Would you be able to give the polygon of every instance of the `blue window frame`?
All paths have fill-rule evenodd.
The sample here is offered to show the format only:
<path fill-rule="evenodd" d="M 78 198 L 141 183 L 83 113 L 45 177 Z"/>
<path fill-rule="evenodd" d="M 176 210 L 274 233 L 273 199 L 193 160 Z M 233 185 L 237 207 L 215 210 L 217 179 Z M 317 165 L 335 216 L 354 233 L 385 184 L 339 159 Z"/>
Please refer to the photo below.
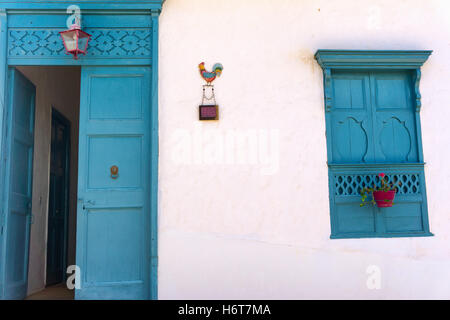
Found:
<path fill-rule="evenodd" d="M 432 51 L 362 51 L 318 50 L 315 56 L 323 71 L 324 77 L 325 111 L 329 176 L 329 188 L 331 231 L 331 238 L 397 237 L 432 236 L 429 230 L 420 123 L 420 111 L 421 105 L 419 88 L 420 76 L 420 68 Z M 380 208 L 371 205 L 360 207 L 361 200 L 360 193 L 361 189 L 379 183 L 378 173 L 385 172 L 387 181 L 401 183 L 397 191 L 394 207 Z"/>

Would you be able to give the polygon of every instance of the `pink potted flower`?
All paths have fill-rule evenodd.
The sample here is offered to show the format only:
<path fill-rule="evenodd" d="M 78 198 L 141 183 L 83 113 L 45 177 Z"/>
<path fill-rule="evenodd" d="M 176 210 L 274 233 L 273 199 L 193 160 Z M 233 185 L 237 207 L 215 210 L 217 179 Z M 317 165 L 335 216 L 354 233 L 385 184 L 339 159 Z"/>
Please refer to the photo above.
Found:
<path fill-rule="evenodd" d="M 396 191 L 396 186 L 392 183 L 387 183 L 385 180 L 385 176 L 384 172 L 379 174 L 381 186 L 377 187 L 374 183 L 374 188 L 363 188 L 361 191 L 362 202 L 360 205 L 361 207 L 367 204 L 366 200 L 369 194 L 372 194 L 372 204 L 376 205 L 379 207 L 390 207 L 393 205 L 393 201 L 395 197 Z M 397 185 L 400 186 L 401 182 L 399 181 Z"/>

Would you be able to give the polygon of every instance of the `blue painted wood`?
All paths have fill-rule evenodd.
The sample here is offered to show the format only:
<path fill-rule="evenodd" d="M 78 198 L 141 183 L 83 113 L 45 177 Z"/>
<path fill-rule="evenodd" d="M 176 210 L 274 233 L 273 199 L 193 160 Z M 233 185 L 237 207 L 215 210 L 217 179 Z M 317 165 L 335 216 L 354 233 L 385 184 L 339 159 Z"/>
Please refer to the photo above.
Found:
<path fill-rule="evenodd" d="M 5 170 L 4 161 L 5 152 L 4 147 L 5 132 L 4 119 L 6 112 L 6 70 L 7 66 L 6 59 L 7 35 L 7 18 L 6 11 L 0 9 L 0 204 L 4 202 L 4 179 L 5 175 L 4 170 Z M 5 214 L 4 214 L 2 205 L 0 205 L 0 248 L 3 248 Z M 3 296 L 3 282 L 2 278 L 3 270 L 3 266 L 2 259 L 0 259 L 0 300 Z M 2 256 L 2 252 L 0 250 L 0 257 Z"/>
<path fill-rule="evenodd" d="M 147 65 L 152 63 L 152 26 L 151 13 L 159 15 L 159 11 L 136 11 L 132 14 L 128 11 L 101 12 L 85 10 L 82 14 L 82 26 L 85 31 L 92 35 L 88 48 L 86 56 L 82 56 L 77 61 L 70 55 L 66 54 L 59 32 L 65 30 L 67 15 L 65 11 L 50 14 L 46 12 L 32 15 L 21 13 L 11 15 L 8 32 L 8 64 L 13 65 L 101 65 L 107 64 L 116 65 Z"/>
<path fill-rule="evenodd" d="M 418 143 L 417 141 L 418 152 L 418 156 L 419 162 L 424 162 L 423 155 L 422 143 L 421 124 L 420 120 L 421 100 L 421 96 L 419 88 L 419 85 L 421 76 L 421 72 L 419 68 L 415 70 L 414 84 L 415 96 L 415 104 L 416 108 L 415 119 L 417 134 Z"/>
<path fill-rule="evenodd" d="M 375 162 L 419 162 L 418 146 L 419 142 L 417 134 L 416 113 L 415 98 L 413 86 L 413 73 L 409 71 L 399 71 L 391 72 L 381 71 L 371 72 L 371 91 L 373 104 L 372 108 L 375 134 Z"/>
<path fill-rule="evenodd" d="M 6 95 L 7 63 L 7 26 L 7 16 L 6 11 L 0 9 L 0 159 L 3 143 L 3 132 L 2 132 L 4 117 L 4 113 L 6 109 Z M 2 179 L 0 179 L 0 190 L 2 190 Z M 1 211 L 0 213 L 0 227 L 1 225 Z M 0 175 L 1 173 L 1 164 L 0 166 Z M 1 201 L 1 194 L 0 199 Z M 1 231 L 0 234 L 1 237 Z"/>
<path fill-rule="evenodd" d="M 319 50 L 315 55 L 324 72 L 324 88 L 329 176 L 331 238 L 391 237 L 406 236 L 432 236 L 429 230 L 419 113 L 421 105 L 419 88 L 420 68 L 432 51 L 353 51 Z M 402 185 L 397 194 L 394 206 L 390 208 L 360 207 L 360 189 L 377 182 L 376 175 L 381 172 L 388 174 L 388 179 L 400 179 Z"/>
<path fill-rule="evenodd" d="M 107 57 L 111 56 L 116 59 L 133 57 L 142 59 L 151 57 L 151 43 L 150 30 L 146 29 L 91 29 L 87 28 L 83 30 L 92 36 L 89 42 L 89 49 L 84 57 L 88 58 L 95 57 Z M 13 59 L 16 57 L 30 57 L 49 58 L 54 57 L 73 58 L 66 54 L 59 32 L 66 29 L 40 30 L 32 29 L 20 30 L 10 28 L 8 36 L 9 40 L 8 51 L 8 58 Z"/>
<path fill-rule="evenodd" d="M 81 81 L 79 159 L 77 237 L 77 264 L 81 269 L 81 289 L 76 290 L 76 299 L 150 299 L 151 252 L 152 221 L 151 206 L 157 205 L 149 202 L 156 196 L 151 196 L 151 153 L 151 116 L 150 78 L 151 72 L 150 67 L 83 67 Z M 111 177 L 110 169 L 115 164 L 119 169 L 117 180 Z"/>
<path fill-rule="evenodd" d="M 151 283 L 150 298 L 154 300 L 158 299 L 158 283 L 157 279 L 158 263 L 158 207 L 158 172 L 159 150 L 158 121 L 159 117 L 158 108 L 158 77 L 159 73 L 158 68 L 158 46 L 159 12 L 152 12 L 152 41 L 153 63 L 152 69 L 151 92 L 151 144 L 150 148 L 151 156 L 151 168 L 150 183 L 151 187 L 150 202 L 150 213 L 151 211 L 150 224 L 151 264 L 150 277 Z"/>
<path fill-rule="evenodd" d="M 69 0 L 63 1 L 29 0 L 18 0 L 14 1 L 4 1 L 0 4 L 0 8 L 13 9 L 43 9 L 48 10 L 65 9 L 70 5 L 74 4 L 79 6 L 82 9 L 100 9 L 104 10 L 123 9 L 151 9 L 160 10 L 165 0 L 118 0 L 114 1 L 106 0 Z"/>
<path fill-rule="evenodd" d="M 331 120 L 331 138 L 329 142 L 332 151 L 330 163 L 415 162 L 419 161 L 415 102 L 412 84 L 413 73 L 406 71 L 379 71 L 361 72 L 337 70 L 332 72 L 331 90 L 332 106 L 328 115 Z"/>
<path fill-rule="evenodd" d="M 354 163 L 371 162 L 374 160 L 373 147 L 373 130 L 371 114 L 371 103 L 370 99 L 369 74 L 366 72 L 333 71 L 330 82 L 331 94 L 331 106 L 327 115 L 330 119 L 330 129 L 329 144 L 332 151 L 331 156 L 330 163 Z"/>
<path fill-rule="evenodd" d="M 332 92 L 333 106 L 329 115 L 331 119 L 331 163 L 412 162 L 419 162 L 414 96 L 411 85 L 412 73 L 405 71 L 384 71 L 358 72 L 337 70 L 332 73 Z"/>
<path fill-rule="evenodd" d="M 332 228 L 331 238 L 335 239 L 342 238 L 395 237 L 433 236 L 429 228 L 427 213 L 426 192 L 423 163 L 387 163 L 385 164 L 341 164 L 329 165 L 330 184 L 329 185 Z M 386 173 L 388 181 L 399 180 L 403 182 L 398 191 L 392 208 L 380 208 L 371 206 L 359 207 L 360 199 L 359 191 L 363 188 L 379 181 L 377 177 L 379 172 Z"/>
<path fill-rule="evenodd" d="M 102 29 L 117 28 L 131 29 L 138 28 L 151 28 L 152 23 L 151 19 L 150 10 L 115 10 L 111 11 L 87 10 L 81 10 L 82 28 Z M 10 29 L 19 29 L 17 30 L 32 29 L 39 30 L 46 29 L 62 29 L 67 28 L 67 24 L 68 15 L 65 10 L 57 10 L 55 11 L 33 11 L 33 15 L 26 11 L 9 11 L 8 25 Z"/>
<path fill-rule="evenodd" d="M 34 127 L 35 87 L 21 73 L 14 69 L 9 69 L 10 92 L 9 99 L 8 122 L 6 148 L 7 161 L 6 166 L 4 203 L 2 203 L 3 212 L 5 212 L 5 223 L 4 240 L 1 250 L 1 260 L 3 264 L 1 277 L 3 285 L 3 299 L 21 299 L 26 297 L 28 269 L 28 254 L 30 233 L 32 190 L 33 157 Z"/>

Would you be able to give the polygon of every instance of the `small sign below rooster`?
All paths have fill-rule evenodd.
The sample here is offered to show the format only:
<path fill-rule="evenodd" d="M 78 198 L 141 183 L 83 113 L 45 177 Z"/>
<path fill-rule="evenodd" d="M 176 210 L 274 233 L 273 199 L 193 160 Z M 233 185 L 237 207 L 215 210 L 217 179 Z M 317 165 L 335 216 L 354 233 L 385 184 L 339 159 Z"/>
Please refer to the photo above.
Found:
<path fill-rule="evenodd" d="M 199 120 L 218 120 L 218 105 L 200 105 L 199 108 Z"/>
<path fill-rule="evenodd" d="M 215 77 L 220 77 L 222 72 L 223 68 L 222 64 L 218 63 L 214 64 L 213 68 L 211 72 L 207 71 L 204 66 L 204 61 L 198 65 L 201 77 L 207 82 L 203 86 L 203 90 L 202 103 L 199 107 L 199 120 L 219 120 L 219 113 L 218 106 L 216 103 L 214 91 L 214 87 L 211 83 L 217 78 Z"/>

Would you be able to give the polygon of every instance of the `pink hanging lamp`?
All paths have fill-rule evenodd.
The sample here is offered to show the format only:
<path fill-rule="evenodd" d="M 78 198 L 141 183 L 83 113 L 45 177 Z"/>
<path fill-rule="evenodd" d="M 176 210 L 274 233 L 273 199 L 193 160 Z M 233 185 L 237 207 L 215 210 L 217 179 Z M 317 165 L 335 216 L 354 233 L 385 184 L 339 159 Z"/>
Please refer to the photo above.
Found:
<path fill-rule="evenodd" d="M 74 57 L 74 59 L 78 59 L 78 55 L 81 54 L 85 55 L 87 51 L 88 43 L 91 37 L 91 35 L 81 30 L 79 18 L 76 18 L 75 23 L 71 25 L 69 30 L 59 32 L 63 41 L 66 52 L 66 54 L 72 54 Z"/>

